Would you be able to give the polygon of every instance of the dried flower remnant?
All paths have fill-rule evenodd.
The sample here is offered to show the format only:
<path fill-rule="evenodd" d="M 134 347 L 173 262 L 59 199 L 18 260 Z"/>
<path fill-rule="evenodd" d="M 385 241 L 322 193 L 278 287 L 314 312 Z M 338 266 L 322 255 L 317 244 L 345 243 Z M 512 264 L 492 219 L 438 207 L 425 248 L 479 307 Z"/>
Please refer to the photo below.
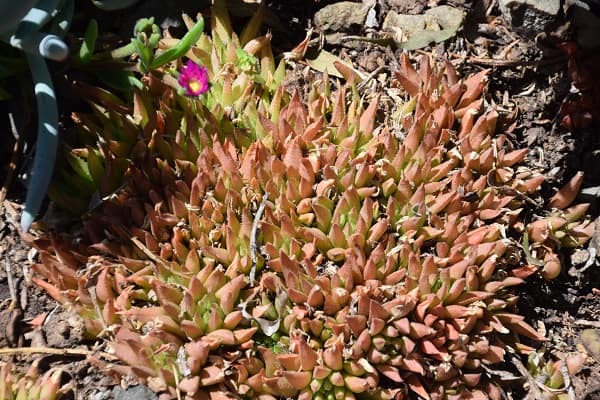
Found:
<path fill-rule="evenodd" d="M 178 80 L 180 86 L 185 89 L 186 95 L 191 96 L 199 96 L 207 92 L 209 88 L 208 73 L 206 68 L 201 66 L 190 60 L 188 61 L 180 73 Z"/>

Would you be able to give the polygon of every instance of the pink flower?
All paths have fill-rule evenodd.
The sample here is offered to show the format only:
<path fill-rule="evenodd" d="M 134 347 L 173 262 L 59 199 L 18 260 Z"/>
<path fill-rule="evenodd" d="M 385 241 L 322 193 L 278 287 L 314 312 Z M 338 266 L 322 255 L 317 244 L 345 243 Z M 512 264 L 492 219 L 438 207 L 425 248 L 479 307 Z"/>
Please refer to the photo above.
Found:
<path fill-rule="evenodd" d="M 185 89 L 188 96 L 199 96 L 208 91 L 209 87 L 208 74 L 206 67 L 201 67 L 193 61 L 189 60 L 188 61 L 180 73 L 178 80 L 179 85 Z"/>

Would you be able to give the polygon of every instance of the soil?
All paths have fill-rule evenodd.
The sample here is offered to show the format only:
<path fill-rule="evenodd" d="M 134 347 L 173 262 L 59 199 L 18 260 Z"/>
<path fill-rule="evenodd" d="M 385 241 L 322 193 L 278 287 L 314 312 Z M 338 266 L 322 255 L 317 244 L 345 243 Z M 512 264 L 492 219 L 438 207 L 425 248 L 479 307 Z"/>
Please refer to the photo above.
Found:
<path fill-rule="evenodd" d="M 564 115 L 575 116 L 577 110 L 569 114 L 561 113 L 561 108 L 588 95 L 600 97 L 600 90 L 589 85 L 573 86 L 573 79 L 583 81 L 583 67 L 561 47 L 561 43 L 576 41 L 583 30 L 571 11 L 559 12 L 546 27 L 545 32 L 511 26 L 503 17 L 496 1 L 490 0 L 409 1 L 405 0 L 363 1 L 375 6 L 377 24 L 368 28 L 360 27 L 358 34 L 373 39 L 387 38 L 380 25 L 388 12 L 418 14 L 435 5 L 446 4 L 464 11 L 466 18 L 463 28 L 447 41 L 408 53 L 415 60 L 422 56 L 448 57 L 463 76 L 484 69 L 490 69 L 490 85 L 485 101 L 499 109 L 505 127 L 515 124 L 511 137 L 515 147 L 529 147 L 528 164 L 544 172 L 547 178 L 542 194 L 545 200 L 577 171 L 587 172 L 581 201 L 591 202 L 591 217 L 598 216 L 598 195 L 594 188 L 600 184 L 600 174 L 596 173 L 600 147 L 600 120 L 596 114 L 590 123 L 564 124 Z M 126 382 L 114 382 L 87 354 L 105 350 L 103 343 L 85 338 L 81 321 L 69 309 L 59 305 L 32 282 L 29 266 L 36 261 L 36 253 L 22 243 L 18 229 L 30 151 L 18 151 L 18 167 L 12 180 L 3 182 L 8 194 L 0 205 L 0 349 L 7 352 L 14 348 L 10 357 L 25 369 L 35 360 L 39 360 L 41 370 L 59 366 L 65 370 L 64 381 L 71 383 L 68 399 L 154 399 L 155 395 L 143 387 L 126 387 Z M 600 266 L 595 256 L 600 253 L 600 228 L 587 248 L 563 254 L 564 268 L 559 278 L 550 282 L 534 278 L 519 289 L 520 311 L 532 325 L 545 332 L 549 340 L 544 346 L 546 353 L 555 357 L 582 349 L 580 333 L 586 328 L 600 328 Z M 275 52 L 288 51 L 302 40 L 308 28 L 315 28 L 308 52 L 324 48 L 350 62 L 360 71 L 374 76 L 367 89 L 374 92 L 386 86 L 402 50 L 370 41 L 329 41 L 333 32 L 319 32 L 314 23 L 315 12 L 334 1 L 277 0 L 269 2 L 269 28 L 273 33 Z M 100 32 L 116 31 L 116 37 L 126 41 L 136 18 L 153 14 L 161 24 L 177 29 L 176 13 L 183 11 L 192 14 L 204 8 L 208 2 L 173 1 L 178 7 L 160 7 L 161 1 L 145 0 L 126 13 L 98 13 L 89 5 L 78 5 L 71 34 L 80 37 L 92 12 L 99 22 Z M 575 376 L 571 383 L 574 399 L 600 399 L 600 360 L 589 356 L 582 372 Z M 13 135 L 2 135 L 0 139 L 0 177 L 8 176 L 14 144 Z M 0 102 L 0 113 L 14 111 L 21 132 L 32 132 L 34 125 L 28 113 L 20 112 L 13 102 L 26 101 L 17 98 L 11 102 Z M 506 376 L 507 398 L 519 399 L 528 396 L 523 390 L 525 379 Z M 297 63 L 289 74 L 286 85 L 302 90 L 309 70 Z M 20 349 L 26 348 L 59 349 L 53 354 L 28 354 Z M 64 120 L 68 121 L 70 102 L 60 104 Z M 391 99 L 384 103 L 381 112 L 384 118 L 392 105 Z M 9 131 L 9 125 L 2 121 L 2 127 Z M 0 359 L 5 362 L 10 356 L 5 354 Z M 577 76 L 574 65 L 581 67 Z M 26 144 L 32 145 L 32 141 L 27 137 Z"/>

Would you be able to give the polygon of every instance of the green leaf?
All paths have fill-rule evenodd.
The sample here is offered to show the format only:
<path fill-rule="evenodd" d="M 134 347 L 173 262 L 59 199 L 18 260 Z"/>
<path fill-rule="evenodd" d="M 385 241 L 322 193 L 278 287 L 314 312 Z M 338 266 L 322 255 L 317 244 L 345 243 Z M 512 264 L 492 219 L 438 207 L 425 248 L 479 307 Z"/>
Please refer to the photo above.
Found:
<path fill-rule="evenodd" d="M 282 60 L 275 71 L 273 77 L 273 81 L 270 86 L 270 89 L 273 91 L 277 90 L 277 89 L 281 84 L 285 78 L 286 77 L 286 73 L 285 62 Z"/>
<path fill-rule="evenodd" d="M 99 186 L 104 175 L 105 171 L 104 166 L 102 160 L 96 150 L 95 150 L 90 146 L 87 147 L 88 152 L 87 163 L 89 172 L 96 186 Z"/>
<path fill-rule="evenodd" d="M 84 35 L 84 39 L 80 48 L 78 56 L 80 63 L 88 63 L 91 59 L 95 50 L 96 42 L 98 35 L 98 24 L 96 20 L 92 19 L 89 23 L 87 27 Z"/>
<path fill-rule="evenodd" d="M 260 2 L 259 8 L 248 23 L 244 28 L 240 36 L 240 44 L 243 46 L 251 40 L 255 38 L 259 35 L 261 25 L 265 16 L 266 8 L 266 2 Z"/>
<path fill-rule="evenodd" d="M 87 208 L 87 195 L 82 196 L 81 193 L 74 193 L 72 184 L 67 184 L 57 179 L 55 179 L 50 186 L 48 190 L 48 196 L 57 206 L 73 215 L 81 215 Z"/>
<path fill-rule="evenodd" d="M 129 166 L 129 160 L 122 158 L 116 158 L 107 162 L 106 171 L 107 171 L 102 178 L 102 180 L 99 191 L 102 196 L 104 196 L 117 190 L 124 180 L 124 176 L 126 171 Z"/>
<path fill-rule="evenodd" d="M 132 42 L 137 53 L 139 54 L 140 64 L 142 72 L 147 72 L 150 68 L 153 59 L 153 55 L 152 50 L 145 46 L 143 42 L 138 39 L 133 39 Z"/>
<path fill-rule="evenodd" d="M 137 81 L 141 86 L 141 82 L 134 76 L 132 72 L 123 70 L 111 69 L 106 69 L 104 70 L 97 70 L 96 73 L 99 79 L 105 84 L 112 89 L 119 91 L 125 94 L 129 98 L 131 97 L 134 87 L 138 87 Z"/>
<path fill-rule="evenodd" d="M 148 45 L 149 48 L 154 49 L 158 46 L 159 40 L 160 42 L 161 37 L 160 33 L 156 32 L 151 34 L 147 41 Z"/>
<path fill-rule="evenodd" d="M 77 92 L 90 103 L 95 103 L 106 109 L 113 110 L 120 112 L 128 112 L 129 110 L 128 106 L 117 96 L 111 92 L 105 89 L 87 84 L 83 82 L 77 82 L 76 87 Z"/>
<path fill-rule="evenodd" d="M 123 9 L 129 7 L 134 4 L 138 0 L 92 0 L 93 4 L 97 7 L 103 10 L 107 11 L 111 11 Z"/>
<path fill-rule="evenodd" d="M 135 51 L 135 47 L 132 41 L 130 43 L 126 45 L 116 49 L 110 52 L 110 56 L 114 59 L 118 59 L 128 57 L 134 53 Z"/>
<path fill-rule="evenodd" d="M 94 181 L 91 175 L 86 161 L 82 158 L 75 155 L 70 152 L 66 152 L 66 158 L 69 164 L 73 169 L 78 176 L 89 182 Z"/>
<path fill-rule="evenodd" d="M 251 54 L 240 48 L 236 49 L 237 66 L 243 71 L 248 72 L 253 70 L 257 67 L 258 63 L 258 59 Z"/>
<path fill-rule="evenodd" d="M 150 31 L 154 30 L 153 29 L 154 21 L 154 17 L 149 17 L 151 18 L 142 18 L 137 21 L 134 27 L 134 35 L 138 36 L 137 35 L 143 32 Z"/>
<path fill-rule="evenodd" d="M 211 21 L 213 41 L 217 40 L 223 48 L 226 48 L 230 41 L 233 32 L 227 7 L 227 2 L 223 0 L 216 0 L 213 2 L 212 13 L 212 17 Z"/>
<path fill-rule="evenodd" d="M 177 45 L 159 54 L 150 65 L 151 70 L 164 65 L 176 59 L 183 57 L 189 50 L 200 38 L 204 29 L 204 20 L 200 16 L 200 18 L 194 27 L 184 35 Z"/>

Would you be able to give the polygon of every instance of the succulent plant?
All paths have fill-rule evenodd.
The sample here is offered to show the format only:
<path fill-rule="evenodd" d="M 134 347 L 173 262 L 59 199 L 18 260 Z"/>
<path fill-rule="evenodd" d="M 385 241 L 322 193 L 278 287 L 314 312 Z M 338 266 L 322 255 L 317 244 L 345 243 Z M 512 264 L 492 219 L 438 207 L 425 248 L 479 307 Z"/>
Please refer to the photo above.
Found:
<path fill-rule="evenodd" d="M 238 37 L 232 28 L 224 2 L 216 1 L 213 7 L 210 20 L 211 34 L 202 34 L 203 20 L 200 15 L 197 22 L 185 15 L 183 19 L 192 35 L 187 35 L 181 40 L 170 37 L 148 39 L 139 32 L 129 45 L 114 51 L 112 57 L 122 58 L 147 44 L 146 54 L 143 81 L 135 91 L 133 105 L 128 105 L 121 99 L 103 88 L 81 83 L 76 88 L 79 96 L 88 101 L 93 109 L 91 113 L 73 112 L 73 120 L 77 128 L 75 137 L 58 167 L 49 192 L 50 197 L 59 207 L 78 216 L 98 205 L 102 199 L 114 193 L 123 184 L 123 174 L 130 158 L 135 157 L 134 146 L 139 135 L 149 140 L 162 142 L 162 135 L 173 135 L 181 130 L 179 141 L 186 139 L 184 132 L 200 128 L 207 131 L 203 146 L 210 142 L 215 131 L 222 138 L 231 135 L 239 135 L 238 125 L 249 129 L 247 137 L 237 139 L 248 143 L 265 135 L 258 113 L 268 110 L 273 121 L 277 119 L 279 110 L 289 97 L 280 86 L 285 74 L 285 63 L 276 64 L 270 46 L 270 34 L 257 37 L 264 12 L 262 5 Z M 177 81 L 181 74 L 183 61 L 173 61 L 171 49 L 177 49 L 176 55 L 186 54 L 189 61 L 199 65 L 206 71 L 211 84 L 210 91 L 195 101 L 182 101 L 185 90 Z M 138 24 L 138 31 L 154 31 L 152 19 Z M 173 155 L 168 146 L 161 146 L 164 157 L 171 162 Z M 200 146 L 199 137 L 191 137 L 196 147 Z M 208 121 L 217 119 L 219 126 L 212 126 Z M 144 148 L 140 143 L 137 154 Z M 176 89 L 179 95 L 174 94 L 171 88 Z M 190 149 L 192 156 L 198 150 Z"/>
<path fill-rule="evenodd" d="M 580 220 L 585 216 L 590 204 L 580 204 L 569 207 L 575 199 L 583 181 L 583 173 L 579 172 L 549 200 L 549 205 L 553 211 L 545 212 L 545 216 L 537 219 L 527 225 L 524 234 L 523 244 L 527 259 L 530 264 L 521 268 L 516 272 L 517 276 L 525 277 L 533 273 L 540 267 L 542 276 L 547 279 L 554 279 L 561 273 L 561 264 L 557 252 L 560 248 L 571 248 L 583 245 L 592 235 L 594 231 L 594 224 L 588 220 Z"/>
<path fill-rule="evenodd" d="M 62 384 L 63 371 L 59 368 L 54 368 L 41 375 L 37 363 L 32 364 L 26 374 L 22 375 L 18 374 L 12 363 L 6 363 L 2 362 L 0 365 L 0 400 L 19 400 L 23 399 L 32 400 L 59 400 L 67 393 L 68 389 L 67 385 Z"/>
<path fill-rule="evenodd" d="M 105 337 L 124 364 L 122 373 L 130 372 L 167 398 L 195 398 L 403 399 L 413 393 L 427 399 L 500 399 L 501 391 L 486 367 L 503 362 L 508 351 L 526 355 L 534 350 L 521 339 L 546 340 L 516 312 L 517 297 L 511 289 L 541 269 L 534 261 L 562 245 L 582 243 L 589 235 L 582 205 L 546 217 L 547 236 L 538 235 L 536 222 L 528 219 L 544 176 L 522 164 L 527 150 L 514 149 L 507 136 L 496 132 L 498 113 L 483 106 L 487 70 L 461 80 L 450 63 L 436 64 L 424 57 L 417 71 L 405 55 L 393 80 L 406 101 L 398 105 L 391 126 L 376 123 L 380 97 L 360 98 L 350 71 L 345 86 L 332 81 L 324 73 L 304 99 L 279 87 L 284 67 L 275 68 L 267 37 L 237 40 L 219 2 L 213 8 L 212 38 L 204 34 L 186 55 L 207 69 L 211 87 L 201 98 L 186 96 L 176 82 L 176 69 L 168 66 L 146 75 L 129 116 L 107 111 L 83 122 L 103 135 L 123 134 L 123 141 L 106 136 L 99 149 L 91 146 L 77 152 L 95 183 L 113 182 L 110 164 L 123 159 L 121 186 L 85 216 L 81 227 L 73 231 L 43 234 L 34 241 L 42 256 L 34 280 L 59 301 L 73 304 L 85 318 L 89 334 Z M 100 151 L 104 167 L 91 170 Z M 549 220 L 556 217 L 569 222 L 559 227 Z"/>
<path fill-rule="evenodd" d="M 529 354 L 527 361 L 527 369 L 534 381 L 529 383 L 537 385 L 535 389 L 539 394 L 539 397 L 545 400 L 567 400 L 573 397 L 570 391 L 570 377 L 579 373 L 582 369 L 586 359 L 586 355 L 578 352 L 560 356 L 558 360 L 551 359 L 542 351 L 536 351 Z"/>

